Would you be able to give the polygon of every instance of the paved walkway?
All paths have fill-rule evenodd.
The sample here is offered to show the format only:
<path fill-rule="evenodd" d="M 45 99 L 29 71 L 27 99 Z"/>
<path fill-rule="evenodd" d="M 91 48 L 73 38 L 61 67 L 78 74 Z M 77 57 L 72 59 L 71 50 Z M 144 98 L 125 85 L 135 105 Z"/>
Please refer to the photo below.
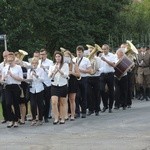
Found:
<path fill-rule="evenodd" d="M 52 122 L 52 118 L 49 123 L 45 124 L 45 122 L 42 126 L 32 127 L 30 126 L 30 122 L 27 122 L 25 126 L 20 126 L 16 129 L 15 127 L 10 129 L 6 128 L 6 124 L 0 124 L 0 150 L 150 150 L 150 102 L 133 100 L 133 108 L 125 110 L 119 109 L 121 110 L 113 110 L 113 113 L 111 114 L 107 112 L 99 114 L 101 116 L 96 116 L 92 115 L 84 119 L 77 119 L 73 122 L 67 121 L 65 125 L 53 125 Z"/>

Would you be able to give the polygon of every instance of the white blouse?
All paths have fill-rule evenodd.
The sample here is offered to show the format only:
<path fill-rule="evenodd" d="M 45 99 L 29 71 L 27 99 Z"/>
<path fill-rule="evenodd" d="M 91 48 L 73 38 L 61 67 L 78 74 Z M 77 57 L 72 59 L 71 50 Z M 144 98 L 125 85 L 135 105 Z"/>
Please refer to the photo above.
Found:
<path fill-rule="evenodd" d="M 38 68 L 34 69 L 29 69 L 27 73 L 27 79 L 32 79 L 31 84 L 30 92 L 33 93 L 38 93 L 44 90 L 43 82 L 44 80 L 44 70 L 41 68 Z M 37 77 L 34 76 L 33 73 L 36 73 Z"/>
<path fill-rule="evenodd" d="M 53 79 L 52 84 L 52 85 L 57 86 L 63 86 L 68 84 L 68 79 L 69 71 L 69 67 L 67 63 L 64 63 L 61 69 L 60 69 L 63 73 L 63 75 L 59 72 L 56 73 L 54 77 L 51 77 L 52 74 L 55 69 L 56 65 L 56 64 L 50 67 L 49 72 L 49 78 L 50 76 L 52 81 Z"/>

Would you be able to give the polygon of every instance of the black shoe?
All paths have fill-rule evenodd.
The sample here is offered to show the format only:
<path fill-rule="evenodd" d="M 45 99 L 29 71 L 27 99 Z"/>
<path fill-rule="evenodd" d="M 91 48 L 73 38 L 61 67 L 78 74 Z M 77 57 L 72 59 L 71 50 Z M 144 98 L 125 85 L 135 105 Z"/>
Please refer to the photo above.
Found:
<path fill-rule="evenodd" d="M 59 123 L 59 121 L 54 121 L 53 124 L 55 125 Z"/>
<path fill-rule="evenodd" d="M 123 107 L 123 110 L 126 110 L 126 107 Z"/>
<path fill-rule="evenodd" d="M 148 96 L 145 97 L 146 101 L 150 101 L 149 100 Z"/>
<path fill-rule="evenodd" d="M 107 112 L 112 113 L 112 109 L 108 109 L 110 110 Z"/>
<path fill-rule="evenodd" d="M 89 116 L 94 113 L 93 111 L 89 111 L 87 115 Z"/>
<path fill-rule="evenodd" d="M 26 123 L 19 120 L 18 122 L 20 125 L 24 125 Z"/>
<path fill-rule="evenodd" d="M 99 112 L 95 112 L 95 116 L 99 116 Z"/>
<path fill-rule="evenodd" d="M 141 101 L 145 99 L 143 95 L 140 99 Z"/>
<path fill-rule="evenodd" d="M 131 108 L 131 105 L 128 105 L 127 108 Z"/>
<path fill-rule="evenodd" d="M 45 123 L 48 123 L 50 121 L 46 118 L 44 119 Z"/>
<path fill-rule="evenodd" d="M 116 106 L 113 108 L 117 110 L 120 108 Z"/>
<path fill-rule="evenodd" d="M 104 107 L 103 108 L 101 112 L 105 112 L 108 108 Z"/>
<path fill-rule="evenodd" d="M 82 117 L 80 118 L 86 118 L 86 114 L 82 114 Z"/>
<path fill-rule="evenodd" d="M 52 116 L 49 116 L 48 119 L 52 119 Z"/>
<path fill-rule="evenodd" d="M 80 118 L 80 114 L 76 114 L 75 117 L 76 118 Z"/>

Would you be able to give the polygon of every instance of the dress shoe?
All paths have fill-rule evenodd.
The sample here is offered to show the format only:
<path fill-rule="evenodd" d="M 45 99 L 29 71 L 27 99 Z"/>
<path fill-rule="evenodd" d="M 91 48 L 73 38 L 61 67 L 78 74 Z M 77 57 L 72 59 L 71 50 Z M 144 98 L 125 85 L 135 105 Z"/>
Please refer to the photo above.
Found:
<path fill-rule="evenodd" d="M 75 116 L 75 118 L 80 118 L 80 114 L 78 112 Z"/>
<path fill-rule="evenodd" d="M 150 101 L 149 100 L 148 96 L 145 97 L 146 101 Z"/>
<path fill-rule="evenodd" d="M 49 122 L 48 118 L 46 118 L 44 119 L 45 123 L 48 123 Z"/>
<path fill-rule="evenodd" d="M 115 106 L 114 109 L 118 110 L 120 108 L 117 106 Z"/>
<path fill-rule="evenodd" d="M 3 124 L 7 122 L 6 120 L 2 120 L 1 123 Z"/>
<path fill-rule="evenodd" d="M 49 116 L 48 119 L 52 119 L 52 116 Z"/>
<path fill-rule="evenodd" d="M 107 112 L 112 113 L 112 109 L 108 109 L 110 110 Z"/>
<path fill-rule="evenodd" d="M 14 122 L 14 128 L 17 128 L 18 126 L 18 122 Z"/>
<path fill-rule="evenodd" d="M 86 118 L 86 114 L 82 114 L 82 117 L 80 118 Z"/>
<path fill-rule="evenodd" d="M 42 120 L 38 120 L 40 121 L 37 121 L 36 126 L 39 126 L 43 124 Z"/>
<path fill-rule="evenodd" d="M 26 123 L 19 120 L 18 122 L 20 125 L 24 125 Z"/>
<path fill-rule="evenodd" d="M 65 121 L 62 121 L 62 120 L 58 123 L 61 124 L 65 124 Z"/>
<path fill-rule="evenodd" d="M 126 107 L 123 107 L 123 110 L 126 110 Z"/>
<path fill-rule="evenodd" d="M 95 116 L 99 116 L 99 112 L 95 112 Z"/>
<path fill-rule="evenodd" d="M 108 108 L 104 107 L 103 108 L 101 112 L 105 112 Z"/>
<path fill-rule="evenodd" d="M 57 120 L 52 123 L 55 125 L 56 125 L 60 122 Z"/>
<path fill-rule="evenodd" d="M 93 111 L 89 111 L 87 115 L 89 116 L 94 113 Z"/>
<path fill-rule="evenodd" d="M 35 126 L 36 124 L 36 120 L 34 120 L 31 122 L 31 126 Z"/>
<path fill-rule="evenodd" d="M 141 101 L 145 99 L 143 95 L 140 99 Z"/>
<path fill-rule="evenodd" d="M 68 121 L 69 119 L 70 118 L 65 118 L 65 121 Z"/>
<path fill-rule="evenodd" d="M 127 108 L 131 108 L 131 105 L 128 105 Z"/>
<path fill-rule="evenodd" d="M 11 120 L 7 126 L 7 128 L 11 128 L 14 124 Z"/>

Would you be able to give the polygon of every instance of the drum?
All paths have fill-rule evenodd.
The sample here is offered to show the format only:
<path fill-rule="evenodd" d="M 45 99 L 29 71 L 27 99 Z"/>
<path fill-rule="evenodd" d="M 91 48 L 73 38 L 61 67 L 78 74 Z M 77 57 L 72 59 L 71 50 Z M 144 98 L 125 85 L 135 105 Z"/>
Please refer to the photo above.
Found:
<path fill-rule="evenodd" d="M 125 56 L 120 60 L 119 60 L 115 66 L 114 70 L 115 68 L 115 75 L 118 79 L 122 79 L 121 78 L 134 64 L 134 62 L 132 62 L 127 56 Z"/>

